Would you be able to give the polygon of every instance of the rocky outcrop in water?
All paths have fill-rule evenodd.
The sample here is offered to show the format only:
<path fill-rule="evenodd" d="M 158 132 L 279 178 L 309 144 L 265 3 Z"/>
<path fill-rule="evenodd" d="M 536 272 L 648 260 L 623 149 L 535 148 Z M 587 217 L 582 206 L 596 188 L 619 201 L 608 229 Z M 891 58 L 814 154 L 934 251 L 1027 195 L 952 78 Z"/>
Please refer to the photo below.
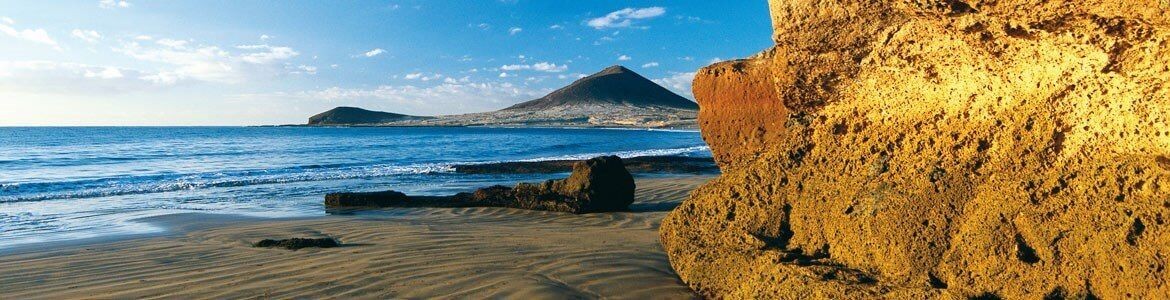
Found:
<path fill-rule="evenodd" d="M 1170 298 L 1170 224 L 1170 37 L 1170 4 L 1159 0 L 1029 1 L 938 1 L 772 0 L 775 46 L 753 58 L 716 64 L 700 71 L 694 85 L 701 108 L 699 125 L 724 174 L 696 192 L 662 222 L 661 239 L 673 265 L 684 281 L 701 293 L 720 298 L 800 299 L 921 298 Z"/>
<path fill-rule="evenodd" d="M 472 193 L 463 193 L 452 196 L 440 197 L 416 197 L 393 191 L 369 193 L 338 193 L 326 195 L 325 206 L 331 209 L 393 207 L 501 207 L 562 212 L 582 214 L 587 213 L 626 211 L 633 202 L 635 184 L 632 176 L 626 169 L 621 159 L 616 156 L 606 156 L 578 162 L 573 167 L 571 175 L 567 178 L 558 180 L 551 180 L 541 183 L 521 183 L 514 187 L 497 186 L 480 189 Z"/>
<path fill-rule="evenodd" d="M 430 119 L 430 117 L 422 117 L 367 110 L 353 107 L 338 107 L 310 117 L 307 125 L 374 125 L 385 124 L 394 122 L 423 120 Z"/>

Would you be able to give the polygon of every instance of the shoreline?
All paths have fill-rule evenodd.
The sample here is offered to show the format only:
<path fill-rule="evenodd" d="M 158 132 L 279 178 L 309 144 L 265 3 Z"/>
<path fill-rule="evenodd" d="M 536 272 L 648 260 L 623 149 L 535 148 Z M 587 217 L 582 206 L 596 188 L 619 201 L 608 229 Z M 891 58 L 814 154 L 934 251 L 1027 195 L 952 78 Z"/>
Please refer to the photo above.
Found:
<path fill-rule="evenodd" d="M 0 298 L 138 298 L 145 297 L 231 298 L 265 296 L 283 298 L 341 295 L 349 298 L 486 297 L 498 296 L 529 297 L 576 295 L 589 298 L 619 295 L 635 298 L 670 295 L 674 298 L 696 297 L 675 275 L 658 240 L 657 228 L 663 217 L 689 195 L 690 191 L 713 176 L 637 177 L 638 191 L 630 212 L 579 215 L 498 208 L 424 208 L 379 210 L 346 215 L 271 219 L 228 215 L 180 214 L 152 217 L 139 220 L 165 228 L 161 233 L 33 244 L 23 251 L 18 248 L 0 250 L 0 267 L 15 275 L 0 279 Z M 343 243 L 341 248 L 289 250 L 252 248 L 250 244 L 263 238 L 332 237 Z"/>

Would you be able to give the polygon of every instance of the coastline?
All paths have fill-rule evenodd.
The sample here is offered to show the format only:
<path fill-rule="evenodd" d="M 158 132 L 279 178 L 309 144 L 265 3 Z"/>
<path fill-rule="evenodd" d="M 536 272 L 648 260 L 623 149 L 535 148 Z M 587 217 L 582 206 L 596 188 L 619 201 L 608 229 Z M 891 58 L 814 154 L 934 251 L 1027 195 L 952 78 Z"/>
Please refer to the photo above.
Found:
<path fill-rule="evenodd" d="M 496 208 L 402 209 L 308 218 L 272 219 L 195 214 L 168 215 L 140 220 L 166 228 L 163 233 L 34 245 L 25 251 L 0 250 L 0 267 L 15 275 L 0 279 L 0 298 L 69 298 L 78 297 L 121 298 L 161 297 L 230 298 L 261 296 L 287 298 L 341 295 L 349 298 L 422 297 L 543 297 L 572 295 L 588 298 L 615 296 L 637 298 L 655 297 L 695 298 L 673 272 L 658 241 L 657 228 L 664 216 L 711 176 L 637 177 L 638 191 L 630 212 L 578 215 Z M 251 248 L 251 244 L 261 238 L 332 237 L 342 242 L 343 248 L 292 250 Z"/>

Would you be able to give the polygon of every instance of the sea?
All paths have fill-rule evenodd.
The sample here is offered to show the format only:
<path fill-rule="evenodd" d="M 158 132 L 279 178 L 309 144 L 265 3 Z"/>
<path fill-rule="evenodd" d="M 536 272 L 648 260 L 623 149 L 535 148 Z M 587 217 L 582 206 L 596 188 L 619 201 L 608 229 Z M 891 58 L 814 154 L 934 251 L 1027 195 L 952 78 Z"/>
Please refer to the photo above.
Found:
<path fill-rule="evenodd" d="M 710 157 L 710 152 L 697 131 L 667 130 L 526 128 L 355 128 L 279 127 L 24 127 L 0 129 L 0 249 L 44 243 L 124 235 L 149 234 L 166 230 L 143 220 L 152 217 L 189 213 L 218 214 L 270 218 L 326 216 L 322 201 L 329 192 L 396 190 L 419 195 L 442 195 L 473 190 L 484 186 L 551 179 L 565 174 L 517 174 L 467 175 L 454 173 L 452 165 L 500 162 L 582 159 L 603 155 L 629 157 L 671 155 Z"/>

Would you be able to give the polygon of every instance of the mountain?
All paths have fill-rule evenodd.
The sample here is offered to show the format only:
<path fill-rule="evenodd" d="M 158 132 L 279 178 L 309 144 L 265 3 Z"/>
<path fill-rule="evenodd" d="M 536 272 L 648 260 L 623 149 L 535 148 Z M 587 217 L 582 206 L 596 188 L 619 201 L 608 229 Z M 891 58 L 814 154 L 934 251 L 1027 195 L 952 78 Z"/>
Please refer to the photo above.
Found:
<path fill-rule="evenodd" d="M 689 110 L 698 110 L 698 105 L 694 102 L 678 95 L 642 76 L 622 66 L 612 66 L 598 73 L 581 79 L 542 98 L 517 104 L 502 111 L 521 111 L 544 110 L 552 108 L 590 106 L 626 106 L 648 108 L 669 108 Z"/>
<path fill-rule="evenodd" d="M 429 117 L 422 117 L 367 110 L 353 107 L 338 107 L 313 116 L 309 118 L 308 125 L 352 125 L 363 124 L 367 125 L 388 123 L 404 121 L 419 120 L 429 119 Z"/>

